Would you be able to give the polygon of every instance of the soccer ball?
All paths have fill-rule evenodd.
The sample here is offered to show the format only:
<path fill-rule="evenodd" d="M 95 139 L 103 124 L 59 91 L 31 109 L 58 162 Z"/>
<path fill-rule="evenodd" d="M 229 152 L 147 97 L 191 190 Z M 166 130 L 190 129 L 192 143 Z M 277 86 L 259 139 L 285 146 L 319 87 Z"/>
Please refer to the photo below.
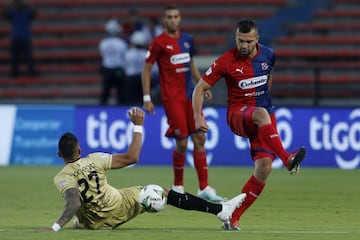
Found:
<path fill-rule="evenodd" d="M 161 187 L 157 185 L 153 184 L 151 184 L 143 187 L 143 188 L 140 192 L 139 196 L 139 200 L 140 204 L 144 207 L 147 212 L 153 213 L 158 212 L 164 209 L 167 203 L 167 194 L 165 190 Z"/>

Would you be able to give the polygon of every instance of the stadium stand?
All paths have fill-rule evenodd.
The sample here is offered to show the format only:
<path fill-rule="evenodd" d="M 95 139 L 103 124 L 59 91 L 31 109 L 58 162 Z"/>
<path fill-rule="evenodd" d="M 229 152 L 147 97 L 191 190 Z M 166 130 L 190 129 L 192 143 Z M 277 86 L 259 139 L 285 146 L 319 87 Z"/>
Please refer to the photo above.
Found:
<path fill-rule="evenodd" d="M 10 42 L 8 38 L 10 27 L 6 21 L 0 21 L 0 103 L 52 103 L 97 104 L 100 91 L 99 60 L 98 43 L 104 33 L 104 23 L 111 17 L 117 18 L 120 22 L 128 16 L 129 9 L 136 7 L 141 18 L 160 17 L 163 7 L 174 2 L 169 0 L 101 0 L 54 0 L 50 1 L 44 0 L 31 0 L 32 5 L 38 10 L 38 15 L 33 24 L 34 39 L 33 37 L 34 55 L 41 75 L 37 77 L 26 77 L 12 78 L 8 77 L 9 67 L 9 50 Z M 182 29 L 194 35 L 198 49 L 198 54 L 205 56 L 211 54 L 218 54 L 226 48 L 228 36 L 233 30 L 238 19 L 246 16 L 264 19 L 273 15 L 281 6 L 285 4 L 287 0 L 265 0 L 261 2 L 254 0 L 224 0 L 220 2 L 213 0 L 183 0 L 176 3 L 182 10 L 183 21 Z M 4 9 L 8 2 L 0 1 L 0 8 Z"/>
<path fill-rule="evenodd" d="M 359 44 L 360 40 L 359 25 L 360 12 L 357 8 L 360 0 L 316 0 L 312 1 L 270 0 L 259 1 L 255 0 L 183 0 L 178 2 L 183 18 L 182 29 L 194 35 L 199 57 L 212 59 L 233 44 L 232 40 L 233 30 L 238 19 L 244 17 L 252 17 L 257 19 L 261 32 L 261 41 L 272 46 L 278 55 L 274 77 L 273 94 L 280 104 L 306 104 L 317 105 L 333 103 L 328 98 L 346 102 L 359 94 L 359 82 L 358 74 L 360 51 Z M 126 18 L 129 9 L 136 7 L 143 18 L 161 16 L 161 11 L 165 5 L 174 2 L 169 0 L 138 0 L 135 7 L 133 0 L 77 0 L 31 0 L 33 6 L 37 8 L 39 14 L 33 25 L 34 37 L 34 55 L 41 75 L 37 77 L 8 78 L 9 44 L 8 36 L 10 29 L 7 21 L 0 21 L 0 103 L 56 103 L 97 104 L 100 88 L 98 41 L 104 35 L 103 25 L 108 18 L 115 17 L 121 21 Z M 0 1 L 0 9 L 6 8 L 6 2 Z M 200 67 L 209 66 L 206 60 Z M 213 102 L 214 105 L 220 105 L 225 102 Z M 214 94 L 221 94 L 220 89 Z M 293 3 L 301 1 L 302 5 Z"/>
<path fill-rule="evenodd" d="M 274 39 L 273 46 L 277 54 L 277 60 L 276 69 L 274 73 L 276 81 L 280 84 L 274 84 L 273 93 L 276 97 L 287 99 L 294 98 L 293 102 L 296 104 L 304 97 L 312 98 L 314 106 L 323 105 L 348 105 L 359 106 L 359 101 L 358 97 L 360 93 L 360 79 L 358 70 L 360 65 L 359 29 L 360 11 L 356 8 L 360 5 L 360 0 L 332 0 L 328 8 L 317 10 L 312 15 L 311 22 L 295 23 L 287 26 L 288 35 Z"/>

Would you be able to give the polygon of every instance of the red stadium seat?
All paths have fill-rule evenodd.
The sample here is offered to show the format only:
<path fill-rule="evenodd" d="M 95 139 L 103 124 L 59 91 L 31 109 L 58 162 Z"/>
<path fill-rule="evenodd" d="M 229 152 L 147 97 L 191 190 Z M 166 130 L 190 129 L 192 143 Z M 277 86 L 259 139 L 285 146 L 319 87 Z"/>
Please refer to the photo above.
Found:
<path fill-rule="evenodd" d="M 327 10 L 320 10 L 316 12 L 315 11 L 314 17 L 318 18 L 329 17 L 335 18 L 340 17 L 360 17 L 360 9 L 339 9 L 329 10 L 325 9 Z"/>
<path fill-rule="evenodd" d="M 308 45 L 315 44 L 359 44 L 360 42 L 360 36 L 283 36 L 285 37 L 280 37 L 276 39 L 275 39 L 274 43 L 281 44 L 306 44 Z"/>
<path fill-rule="evenodd" d="M 336 22 L 334 23 L 304 23 L 296 24 L 291 28 L 295 31 L 333 31 L 340 30 L 344 31 L 345 30 L 356 31 L 360 29 L 360 23 L 348 23 Z"/>
<path fill-rule="evenodd" d="M 121 0 L 121 3 L 117 0 L 101 0 L 101 3 L 97 0 L 79 0 L 75 1 L 71 0 L 54 0 L 50 1 L 46 0 L 32 0 L 31 3 L 35 6 L 53 6 L 71 7 L 78 6 L 83 7 L 100 6 L 118 6 L 120 5 L 127 8 L 134 7 L 134 0 Z M 276 6 L 285 4 L 287 0 L 264 0 L 260 2 L 256 0 L 222 0 L 221 3 L 223 5 L 260 5 L 272 5 Z M 183 0 L 178 3 L 179 6 L 184 5 L 196 6 L 211 5 L 218 5 L 220 1 L 214 0 Z M 137 6 L 164 6 L 175 3 L 171 0 L 137 0 L 136 3 Z M 0 5 L 2 7 L 7 5 L 6 1 L 2 1 Z"/>

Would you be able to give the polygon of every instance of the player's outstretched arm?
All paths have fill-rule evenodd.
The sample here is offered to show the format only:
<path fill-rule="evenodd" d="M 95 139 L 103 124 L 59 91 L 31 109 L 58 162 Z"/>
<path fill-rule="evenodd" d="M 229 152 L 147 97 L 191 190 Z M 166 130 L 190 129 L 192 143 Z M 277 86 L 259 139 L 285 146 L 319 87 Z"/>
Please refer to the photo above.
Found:
<path fill-rule="evenodd" d="M 143 128 L 145 115 L 144 111 L 139 108 L 135 107 L 132 107 L 128 112 L 131 121 L 133 122 L 134 126 L 134 131 L 132 140 L 126 153 L 123 153 L 113 154 L 112 159 L 112 164 L 111 168 L 116 169 L 128 166 L 129 165 L 137 163 L 139 159 L 142 147 L 142 142 Z"/>

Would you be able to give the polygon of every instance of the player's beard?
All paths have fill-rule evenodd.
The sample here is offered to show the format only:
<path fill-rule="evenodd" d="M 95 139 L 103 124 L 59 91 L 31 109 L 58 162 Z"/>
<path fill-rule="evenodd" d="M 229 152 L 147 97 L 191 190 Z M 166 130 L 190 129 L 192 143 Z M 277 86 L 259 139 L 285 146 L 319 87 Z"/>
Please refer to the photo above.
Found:
<path fill-rule="evenodd" d="M 167 31 L 168 29 L 168 32 L 173 34 L 177 32 L 178 30 L 178 26 L 174 24 L 173 25 L 169 25 Z"/>
<path fill-rule="evenodd" d="M 240 48 L 239 51 L 241 57 L 249 57 L 250 53 L 250 50 L 246 48 Z"/>

